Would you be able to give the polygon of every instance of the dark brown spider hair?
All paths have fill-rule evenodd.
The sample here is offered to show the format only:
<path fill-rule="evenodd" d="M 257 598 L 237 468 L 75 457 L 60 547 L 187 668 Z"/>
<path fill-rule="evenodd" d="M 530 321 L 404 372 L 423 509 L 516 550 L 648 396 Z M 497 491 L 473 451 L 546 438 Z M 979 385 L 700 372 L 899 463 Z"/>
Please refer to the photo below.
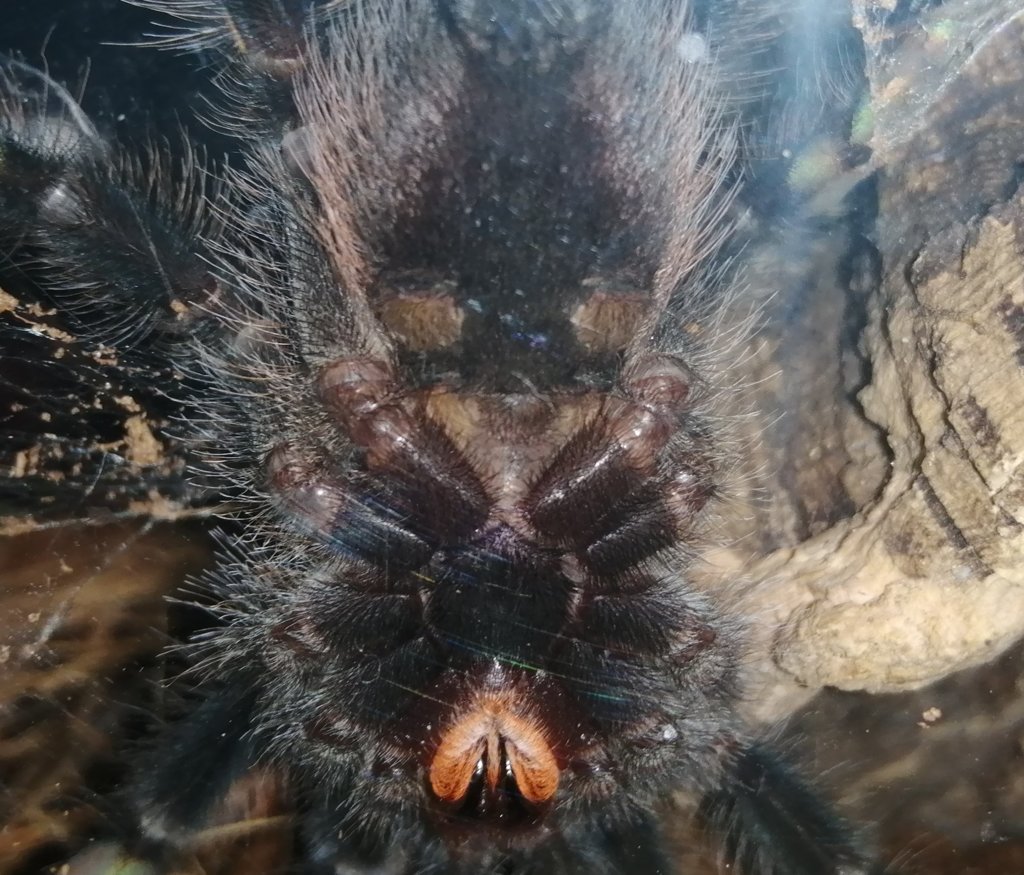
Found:
<path fill-rule="evenodd" d="M 656 814 L 677 788 L 694 794 L 709 835 L 749 875 L 851 875 L 876 871 L 850 829 L 736 715 L 745 626 L 722 596 L 690 580 L 729 470 L 729 427 L 717 410 L 744 330 L 729 321 L 735 290 L 719 255 L 737 180 L 737 132 L 686 2 L 572 0 L 355 0 L 318 4 L 240 0 L 145 0 L 185 23 L 168 41 L 222 55 L 215 124 L 239 139 L 243 162 L 210 184 L 200 160 L 121 159 L 63 91 L 16 60 L 4 65 L 0 210 L 28 239 L 42 279 L 88 339 L 170 361 L 179 418 L 170 427 L 201 501 L 230 501 L 235 513 L 216 567 L 196 585 L 215 622 L 185 647 L 201 700 L 164 731 L 125 794 L 136 825 L 133 852 L 171 861 L 239 776 L 258 767 L 279 774 L 300 813 L 303 872 L 596 873 L 669 872 Z"/>

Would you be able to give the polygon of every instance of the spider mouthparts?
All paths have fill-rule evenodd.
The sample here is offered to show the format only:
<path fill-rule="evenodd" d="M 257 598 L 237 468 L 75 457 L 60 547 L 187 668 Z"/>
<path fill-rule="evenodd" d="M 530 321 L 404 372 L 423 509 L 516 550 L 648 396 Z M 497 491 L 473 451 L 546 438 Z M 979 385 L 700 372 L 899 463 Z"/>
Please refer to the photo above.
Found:
<path fill-rule="evenodd" d="M 476 701 L 444 729 L 427 770 L 430 791 L 445 811 L 459 814 L 460 818 L 477 820 L 501 827 L 518 827 L 537 823 L 556 794 L 560 777 L 560 766 L 542 723 L 517 709 L 514 702 L 504 697 L 486 696 Z"/>

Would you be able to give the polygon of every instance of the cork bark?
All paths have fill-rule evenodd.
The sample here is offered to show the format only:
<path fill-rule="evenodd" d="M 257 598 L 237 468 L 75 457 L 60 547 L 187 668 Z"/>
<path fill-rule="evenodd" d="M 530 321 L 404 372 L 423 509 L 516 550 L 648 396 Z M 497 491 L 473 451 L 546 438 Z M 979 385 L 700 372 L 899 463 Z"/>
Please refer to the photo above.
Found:
<path fill-rule="evenodd" d="M 904 30 L 883 24 L 888 9 L 873 3 L 858 3 L 855 18 L 867 45 L 871 160 L 850 186 L 873 186 L 875 216 L 864 239 L 817 241 L 817 256 L 827 268 L 814 272 L 787 325 L 766 333 L 759 395 L 781 403 L 780 435 L 774 425 L 759 437 L 761 474 L 753 477 L 764 500 L 752 503 L 751 526 L 711 565 L 745 575 L 747 610 L 756 616 L 761 659 L 752 659 L 753 684 L 764 691 L 753 710 L 764 718 L 777 717 L 822 686 L 879 692 L 915 689 L 960 668 L 987 662 L 1024 635 L 1024 189 L 1024 13 L 1016 2 L 964 1 L 927 10 Z"/>

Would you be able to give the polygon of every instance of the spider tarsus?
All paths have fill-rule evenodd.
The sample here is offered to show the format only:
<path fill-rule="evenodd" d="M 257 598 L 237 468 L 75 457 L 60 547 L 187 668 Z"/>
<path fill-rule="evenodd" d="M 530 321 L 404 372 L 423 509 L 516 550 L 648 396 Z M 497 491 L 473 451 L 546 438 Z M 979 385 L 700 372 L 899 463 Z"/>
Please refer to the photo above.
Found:
<path fill-rule="evenodd" d="M 223 798 L 232 783 L 255 765 L 258 758 L 256 744 L 250 730 L 259 695 L 255 687 L 243 681 L 229 690 L 208 690 L 204 700 L 161 735 L 159 747 L 140 760 L 136 781 L 129 793 L 133 809 L 140 813 L 140 835 L 145 844 L 173 848 L 186 843 L 189 836 L 205 823 L 210 813 Z"/>
<path fill-rule="evenodd" d="M 738 753 L 727 766 L 722 787 L 706 796 L 702 806 L 702 817 L 715 833 L 722 836 L 725 853 L 746 872 L 762 875 L 879 875 L 876 865 L 865 852 L 863 839 L 832 810 L 792 767 L 771 750 L 761 745 L 751 745 Z"/>

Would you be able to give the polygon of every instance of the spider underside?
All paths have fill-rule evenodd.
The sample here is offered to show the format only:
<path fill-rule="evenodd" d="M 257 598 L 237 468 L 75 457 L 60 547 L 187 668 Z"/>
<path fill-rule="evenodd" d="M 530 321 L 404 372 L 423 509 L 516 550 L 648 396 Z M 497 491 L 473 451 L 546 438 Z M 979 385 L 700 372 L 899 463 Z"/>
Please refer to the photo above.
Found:
<path fill-rule="evenodd" d="M 717 410 L 741 336 L 725 315 L 736 293 L 719 258 L 737 181 L 737 136 L 710 68 L 681 51 L 695 24 L 685 4 L 585 0 L 283 3 L 150 0 L 142 4 L 185 20 L 180 43 L 218 56 L 224 97 L 211 120 L 238 138 L 243 159 L 210 184 L 202 159 L 121 158 L 60 87 L 16 59 L 0 67 L 0 215 L 29 253 L 41 282 L 88 342 L 168 361 L 178 413 L 167 431 L 191 463 L 190 490 L 233 509 L 218 562 L 198 585 L 215 621 L 185 647 L 202 701 L 162 733 L 121 798 L 131 815 L 129 850 L 169 868 L 241 775 L 263 768 L 279 775 L 298 811 L 302 872 L 613 873 L 674 871 L 660 836 L 659 814 L 678 789 L 696 796 L 709 839 L 748 875 L 880 872 L 851 830 L 736 714 L 745 624 L 687 576 L 712 532 L 708 516 L 729 478 L 729 426 Z"/>

